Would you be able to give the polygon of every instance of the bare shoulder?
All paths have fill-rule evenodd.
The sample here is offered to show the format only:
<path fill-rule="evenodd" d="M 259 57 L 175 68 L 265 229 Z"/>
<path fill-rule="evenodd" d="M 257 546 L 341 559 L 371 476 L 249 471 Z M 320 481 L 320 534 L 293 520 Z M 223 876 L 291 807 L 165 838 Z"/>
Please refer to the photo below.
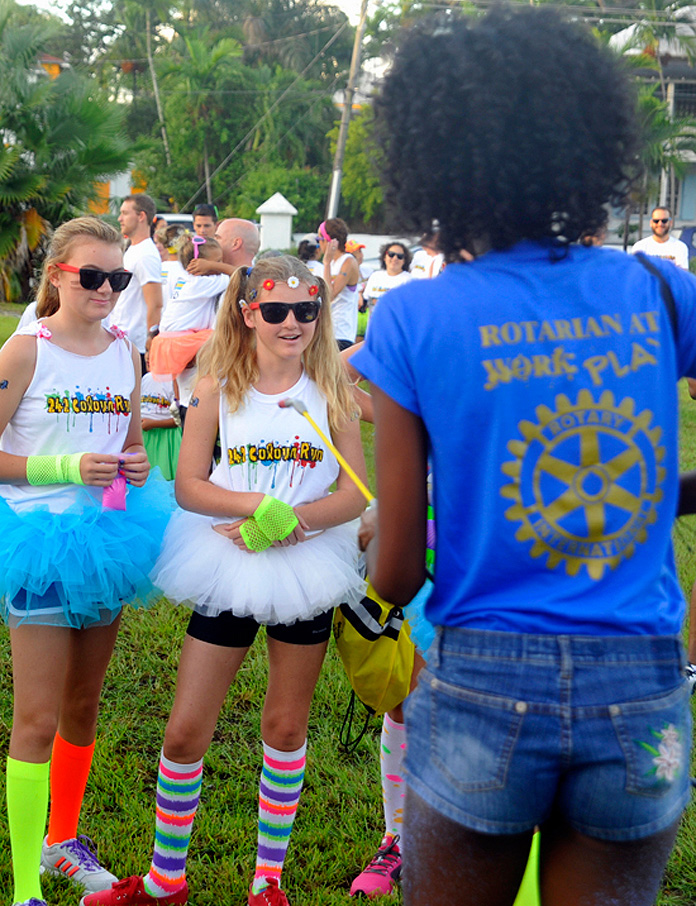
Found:
<path fill-rule="evenodd" d="M 29 335 L 19 335 L 15 334 L 7 340 L 0 350 L 0 367 L 13 367 L 17 378 L 21 372 L 32 376 L 36 363 L 36 348 L 37 340 L 35 336 Z"/>

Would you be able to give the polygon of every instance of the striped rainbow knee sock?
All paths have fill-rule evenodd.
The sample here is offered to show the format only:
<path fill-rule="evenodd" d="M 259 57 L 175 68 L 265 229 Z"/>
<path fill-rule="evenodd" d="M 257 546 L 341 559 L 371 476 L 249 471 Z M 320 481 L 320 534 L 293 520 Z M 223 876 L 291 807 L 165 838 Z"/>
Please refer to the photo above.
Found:
<path fill-rule="evenodd" d="M 162 753 L 159 767 L 157 787 L 156 826 L 154 852 L 151 867 L 143 882 L 145 891 L 152 896 L 159 897 L 170 895 L 184 885 L 187 854 L 193 823 L 200 798 L 202 778 L 202 759 L 192 764 L 179 764 L 168 759 Z"/>
<path fill-rule="evenodd" d="M 260 781 L 259 802 L 258 846 L 256 868 L 251 891 L 255 894 L 267 887 L 267 879 L 275 878 L 279 882 L 303 783 L 306 759 L 306 741 L 298 750 L 291 752 L 278 751 L 263 742 L 263 763 Z"/>

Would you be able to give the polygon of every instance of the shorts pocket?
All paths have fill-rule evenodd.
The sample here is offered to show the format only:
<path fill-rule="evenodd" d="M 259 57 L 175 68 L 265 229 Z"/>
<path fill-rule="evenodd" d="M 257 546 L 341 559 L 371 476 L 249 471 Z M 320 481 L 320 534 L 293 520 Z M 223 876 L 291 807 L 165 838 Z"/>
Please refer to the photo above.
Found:
<path fill-rule="evenodd" d="M 689 687 L 684 683 L 666 695 L 644 700 L 609 705 L 609 715 L 625 759 L 626 769 L 626 791 L 658 799 L 672 791 L 673 785 L 682 786 L 689 771 L 689 758 L 691 738 L 691 722 Z"/>
<path fill-rule="evenodd" d="M 528 706 L 526 702 L 451 685 L 433 676 L 426 670 L 421 675 L 420 683 L 429 686 L 430 704 L 430 748 L 433 761 L 452 786 L 462 792 L 474 792 L 504 789 L 509 766 Z"/>

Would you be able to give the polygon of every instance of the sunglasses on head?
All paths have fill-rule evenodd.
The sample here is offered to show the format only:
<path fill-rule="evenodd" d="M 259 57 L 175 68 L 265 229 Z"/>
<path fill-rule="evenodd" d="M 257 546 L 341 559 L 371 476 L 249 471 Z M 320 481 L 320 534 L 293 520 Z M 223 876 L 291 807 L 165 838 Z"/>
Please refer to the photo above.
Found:
<path fill-rule="evenodd" d="M 57 267 L 62 270 L 67 272 L 79 274 L 80 285 L 85 289 L 90 290 L 98 290 L 107 278 L 113 292 L 122 292 L 129 284 L 132 277 L 132 273 L 123 269 L 118 269 L 110 272 L 106 272 L 98 269 L 90 268 L 80 268 L 58 262 Z"/>
<path fill-rule="evenodd" d="M 285 321 L 290 310 L 298 323 L 312 323 L 318 316 L 321 304 L 318 300 L 308 300 L 291 303 L 281 302 L 255 302 L 248 305 L 251 310 L 259 309 L 264 321 L 271 324 L 279 324 Z"/>
<path fill-rule="evenodd" d="M 192 241 L 194 248 L 194 259 L 197 259 L 199 256 L 199 249 L 200 245 L 207 243 L 205 237 L 196 235 L 192 237 Z"/>
<path fill-rule="evenodd" d="M 670 219 L 671 218 L 652 218 L 652 223 L 658 224 L 664 224 L 662 225 L 669 223 Z"/>
<path fill-rule="evenodd" d="M 405 254 L 397 252 L 391 251 L 387 251 L 386 256 L 390 258 L 396 258 L 400 260 L 403 260 L 405 256 L 403 255 Z"/>

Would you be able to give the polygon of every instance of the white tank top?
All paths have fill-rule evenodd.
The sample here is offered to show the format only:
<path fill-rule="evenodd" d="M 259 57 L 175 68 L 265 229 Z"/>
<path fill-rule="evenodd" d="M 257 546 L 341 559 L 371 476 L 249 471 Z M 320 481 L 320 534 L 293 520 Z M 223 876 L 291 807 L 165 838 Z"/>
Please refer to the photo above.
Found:
<path fill-rule="evenodd" d="M 338 476 L 339 466 L 334 456 L 305 417 L 292 408 L 282 409 L 278 406 L 279 401 L 288 397 L 302 400 L 311 416 L 327 436 L 331 438 L 326 401 L 314 382 L 304 372 L 297 384 L 283 393 L 272 395 L 261 393 L 252 388 L 241 408 L 230 415 L 223 393 L 220 399 L 220 432 L 222 459 L 210 478 L 215 485 L 239 492 L 256 491 L 271 495 L 293 506 L 311 502 L 327 496 L 329 489 Z"/>
<path fill-rule="evenodd" d="M 331 312 L 334 336 L 338 340 L 342 339 L 354 342 L 357 334 L 358 314 L 358 284 L 350 286 L 346 285 L 340 293 L 333 298 L 331 305 Z M 335 277 L 340 271 L 343 264 L 347 259 L 352 257 L 349 253 L 345 253 L 339 258 L 331 262 L 330 267 L 331 276 Z"/>
<path fill-rule="evenodd" d="M 20 456 L 93 452 L 118 454 L 123 448 L 131 420 L 131 395 L 135 386 L 135 376 L 130 343 L 116 327 L 108 332 L 115 338 L 103 353 L 93 356 L 83 356 L 67 351 L 52 342 L 50 331 L 37 320 L 19 331 L 19 335 L 36 335 L 36 363 L 33 377 L 18 407 L 0 438 L 0 450 Z M 28 484 L 0 484 L 0 493 L 16 510 L 42 503 L 53 512 L 60 512 L 79 501 L 87 505 L 101 505 L 102 489 L 70 485 L 33 486 Z"/>

